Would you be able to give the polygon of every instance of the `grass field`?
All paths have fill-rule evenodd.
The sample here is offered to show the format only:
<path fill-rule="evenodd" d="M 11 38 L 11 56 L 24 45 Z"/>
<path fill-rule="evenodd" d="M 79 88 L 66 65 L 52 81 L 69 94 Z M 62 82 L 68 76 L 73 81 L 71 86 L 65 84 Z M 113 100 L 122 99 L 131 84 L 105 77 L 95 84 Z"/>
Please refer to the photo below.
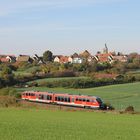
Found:
<path fill-rule="evenodd" d="M 35 80 L 27 83 L 35 82 L 39 83 L 44 82 L 48 82 L 46 81 L 50 82 L 55 81 L 68 80 L 73 80 L 84 79 L 88 79 L 88 77 L 59 77 L 61 78 L 57 77 L 59 78 L 46 78 Z"/>
<path fill-rule="evenodd" d="M 95 88 L 80 89 L 76 89 L 58 88 L 51 88 L 41 87 L 29 88 L 19 89 L 22 90 L 32 90 L 47 91 L 59 93 L 59 92 L 64 93 L 79 94 L 92 95 L 101 97 L 104 101 L 104 102 L 108 102 L 112 104 L 117 110 L 124 110 L 127 106 L 131 105 L 134 106 L 134 107 L 136 111 L 140 111 L 140 82 L 136 83 L 124 84 L 118 85 L 114 85 L 101 87 Z"/>
<path fill-rule="evenodd" d="M 27 76 L 31 75 L 31 73 L 24 71 L 15 71 L 14 74 L 17 75 Z"/>
<path fill-rule="evenodd" d="M 77 111 L 77 112 L 49 110 L 39 110 L 31 109 L 11 108 L 0 108 L 0 139 L 3 140 L 86 140 L 92 140 L 96 139 L 101 140 L 139 140 L 140 136 L 140 116 L 138 115 L 122 114 L 102 113 L 88 112 L 83 112 Z"/>

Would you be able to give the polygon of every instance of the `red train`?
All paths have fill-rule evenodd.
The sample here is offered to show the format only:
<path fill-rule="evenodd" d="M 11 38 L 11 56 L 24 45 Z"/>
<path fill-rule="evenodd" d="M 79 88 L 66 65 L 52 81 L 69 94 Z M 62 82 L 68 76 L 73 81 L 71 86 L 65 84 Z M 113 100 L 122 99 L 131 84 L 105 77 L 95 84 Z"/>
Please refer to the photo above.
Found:
<path fill-rule="evenodd" d="M 52 103 L 62 105 L 72 106 L 79 107 L 89 108 L 98 109 L 106 109 L 106 107 L 102 100 L 98 97 L 94 96 L 80 95 L 73 95 L 69 94 L 55 93 L 47 92 L 31 91 L 23 91 L 21 97 L 22 99 L 32 101 L 44 103 Z"/>

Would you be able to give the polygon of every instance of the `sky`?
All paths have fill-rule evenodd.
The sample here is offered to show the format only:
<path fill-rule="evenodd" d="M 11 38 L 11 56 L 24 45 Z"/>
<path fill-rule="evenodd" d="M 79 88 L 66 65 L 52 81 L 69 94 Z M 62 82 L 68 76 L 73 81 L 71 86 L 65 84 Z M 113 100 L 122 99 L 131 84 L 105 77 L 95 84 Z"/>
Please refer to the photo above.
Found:
<path fill-rule="evenodd" d="M 31 55 L 36 54 L 42 55 L 44 51 L 49 50 L 53 52 L 56 56 L 57 54 L 70 55 L 76 52 L 80 53 L 87 49 L 92 54 L 94 54 L 98 51 L 102 51 L 106 42 L 110 51 L 122 52 L 125 53 L 136 52 L 140 53 L 140 0 L 0 0 L 0 54 L 27 54 Z"/>

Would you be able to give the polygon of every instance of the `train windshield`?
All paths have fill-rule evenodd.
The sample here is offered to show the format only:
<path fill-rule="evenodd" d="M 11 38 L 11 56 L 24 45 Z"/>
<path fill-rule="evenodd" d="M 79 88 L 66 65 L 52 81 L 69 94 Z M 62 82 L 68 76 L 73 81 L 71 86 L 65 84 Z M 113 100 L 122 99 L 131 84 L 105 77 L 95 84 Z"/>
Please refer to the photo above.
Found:
<path fill-rule="evenodd" d="M 99 98 L 96 99 L 99 104 L 102 104 L 103 103 L 101 99 Z"/>

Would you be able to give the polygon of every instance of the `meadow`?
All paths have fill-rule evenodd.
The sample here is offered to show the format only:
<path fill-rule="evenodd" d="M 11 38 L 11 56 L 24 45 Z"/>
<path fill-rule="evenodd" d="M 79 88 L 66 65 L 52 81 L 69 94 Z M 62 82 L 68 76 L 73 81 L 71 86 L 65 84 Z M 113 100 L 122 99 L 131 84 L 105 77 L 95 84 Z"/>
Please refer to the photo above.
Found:
<path fill-rule="evenodd" d="M 46 91 L 58 93 L 65 93 L 76 94 L 80 94 L 89 95 L 98 96 L 102 98 L 104 102 L 109 103 L 118 110 L 123 110 L 127 107 L 131 105 L 132 106 L 135 108 L 135 111 L 140 111 L 140 82 L 136 82 L 138 83 L 134 83 L 124 84 L 114 85 L 99 87 L 95 88 L 77 89 L 59 88 L 55 88 L 37 87 L 25 88 L 17 89 L 20 91 L 29 90 Z"/>
<path fill-rule="evenodd" d="M 39 83 L 46 82 L 61 81 L 66 80 L 76 80 L 85 79 L 90 79 L 87 77 L 82 76 L 84 77 L 65 77 L 51 78 L 45 78 L 32 81 L 28 82 L 29 83 L 35 82 Z"/>
<path fill-rule="evenodd" d="M 3 140 L 59 140 L 91 140 L 95 139 L 102 140 L 139 140 L 140 136 L 140 115 L 124 114 L 103 113 L 99 112 L 89 112 L 75 111 L 77 112 L 69 111 L 50 110 L 36 109 L 11 108 L 0 108 L 0 139 Z"/>

